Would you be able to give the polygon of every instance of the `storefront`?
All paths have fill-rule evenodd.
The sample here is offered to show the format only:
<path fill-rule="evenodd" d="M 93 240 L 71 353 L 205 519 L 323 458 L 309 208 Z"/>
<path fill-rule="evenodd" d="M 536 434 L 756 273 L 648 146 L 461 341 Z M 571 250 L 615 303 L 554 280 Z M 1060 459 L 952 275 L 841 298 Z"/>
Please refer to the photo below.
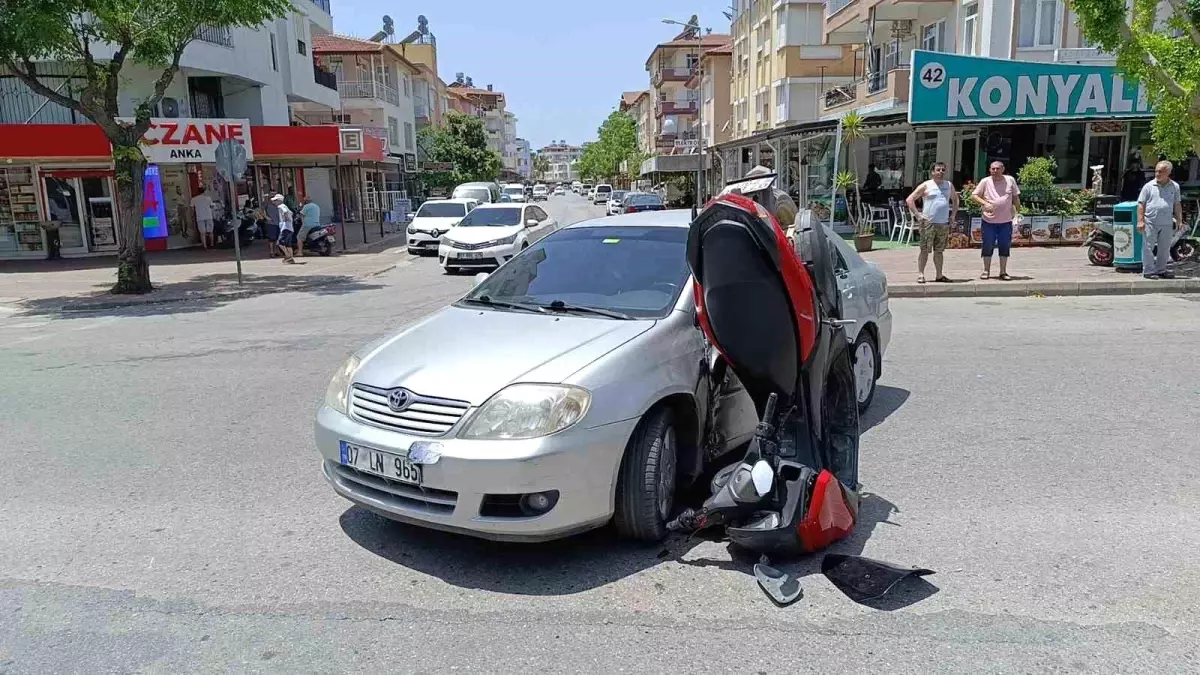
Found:
<path fill-rule="evenodd" d="M 351 169 L 345 176 L 347 191 L 362 191 L 355 182 L 354 167 L 384 160 L 382 143 L 359 130 L 325 126 L 299 127 L 251 127 L 246 120 L 212 119 L 156 119 L 142 146 L 148 160 L 146 191 L 150 213 L 159 213 L 166 222 L 146 226 L 148 251 L 192 246 L 199 242 L 190 200 L 203 188 L 214 202 L 214 219 L 221 219 L 243 207 L 250 197 L 260 201 L 266 194 L 280 192 L 297 208 L 313 182 L 328 201 L 321 206 L 326 214 L 340 211 L 333 199 L 330 176 L 341 166 Z M 64 257 L 116 252 L 120 226 L 115 211 L 115 183 L 110 146 L 99 127 L 91 125 L 0 125 L 0 255 L 0 259 L 46 257 L 50 239 L 43 224 L 54 222 Z M 236 204 L 228 204 L 229 186 L 215 171 L 215 147 L 223 138 L 234 138 L 245 145 L 250 165 L 243 179 L 234 186 Z"/>

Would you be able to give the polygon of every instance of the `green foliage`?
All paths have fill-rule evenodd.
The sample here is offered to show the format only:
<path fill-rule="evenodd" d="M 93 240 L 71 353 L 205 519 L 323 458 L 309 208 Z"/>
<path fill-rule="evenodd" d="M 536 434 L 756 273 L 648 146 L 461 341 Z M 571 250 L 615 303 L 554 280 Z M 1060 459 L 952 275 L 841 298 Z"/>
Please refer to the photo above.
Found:
<path fill-rule="evenodd" d="M 849 156 L 852 172 L 842 172 L 835 180 L 835 198 L 837 188 L 847 192 L 852 185 L 855 192 L 856 204 L 862 204 L 860 187 L 856 177 L 859 173 L 857 162 L 857 153 L 852 151 L 857 142 L 865 140 L 866 136 L 864 127 L 865 119 L 859 114 L 853 111 L 844 115 L 840 120 L 842 135 L 842 148 Z M 857 232 L 859 224 L 855 209 L 851 209 L 848 218 L 855 227 Z M 846 185 L 838 186 L 836 182 L 849 173 L 851 183 Z M 866 234 L 866 232 L 859 232 L 859 234 Z"/>
<path fill-rule="evenodd" d="M 532 165 L 533 174 L 535 178 L 540 179 L 544 178 L 545 174 L 549 172 L 550 168 L 549 158 L 547 156 L 538 154 L 533 160 Z"/>
<path fill-rule="evenodd" d="M 1054 187 L 1057 167 L 1056 160 L 1051 157 L 1036 157 L 1028 160 L 1026 164 L 1018 171 L 1017 177 L 1018 183 L 1023 191 L 1030 190 L 1042 190 Z"/>
<path fill-rule="evenodd" d="M 1127 79 L 1140 82 L 1146 88 L 1147 98 L 1157 113 L 1151 125 L 1151 135 L 1158 151 L 1172 158 L 1184 158 L 1189 151 L 1200 152 L 1200 3 L 1195 0 L 1172 0 L 1160 6 L 1159 0 L 1134 0 L 1131 10 L 1126 8 L 1126 0 L 1068 0 L 1084 35 L 1103 50 L 1117 55 L 1117 66 Z M 1156 13 L 1167 18 L 1167 31 L 1155 26 Z"/>
<path fill-rule="evenodd" d="M 452 111 L 446 113 L 444 125 L 440 127 L 427 127 L 421 130 L 418 140 L 431 162 L 443 162 L 452 164 L 451 171 L 426 173 L 423 178 L 427 185 L 434 187 L 451 187 L 465 182 L 497 180 L 501 167 L 501 159 L 498 154 L 487 147 L 487 137 L 482 119 Z"/>
<path fill-rule="evenodd" d="M 976 183 L 968 181 L 962 188 L 960 192 L 960 208 L 963 208 L 971 217 L 982 217 L 982 206 L 974 201 L 972 198 L 977 185 Z"/>
<path fill-rule="evenodd" d="M 636 176 L 644 157 L 639 150 L 637 141 L 636 124 L 632 116 L 625 112 L 614 111 L 599 128 L 597 141 L 585 147 L 579 161 L 579 172 L 583 180 L 605 179 L 610 180 L 623 176 L 620 167 L 623 161 L 627 163 L 628 173 L 627 177 Z"/>

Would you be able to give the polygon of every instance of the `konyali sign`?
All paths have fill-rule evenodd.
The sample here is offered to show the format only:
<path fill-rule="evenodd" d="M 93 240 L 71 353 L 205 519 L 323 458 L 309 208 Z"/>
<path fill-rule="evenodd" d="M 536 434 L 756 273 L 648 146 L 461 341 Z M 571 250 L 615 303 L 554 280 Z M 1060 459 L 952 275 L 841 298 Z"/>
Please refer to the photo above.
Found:
<path fill-rule="evenodd" d="M 1147 117 L 1152 115 L 1143 90 L 1135 83 L 1126 82 L 1113 67 L 1015 61 L 915 50 L 912 59 L 912 77 L 910 81 L 909 116 L 911 123 L 952 123 L 1101 118 Z"/>

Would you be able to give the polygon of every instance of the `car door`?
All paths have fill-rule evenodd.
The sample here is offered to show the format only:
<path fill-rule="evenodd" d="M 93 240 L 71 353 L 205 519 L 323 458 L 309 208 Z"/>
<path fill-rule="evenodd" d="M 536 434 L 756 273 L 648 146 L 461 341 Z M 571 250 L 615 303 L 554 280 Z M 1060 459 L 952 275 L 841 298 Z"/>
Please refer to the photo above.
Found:
<path fill-rule="evenodd" d="M 842 302 L 843 319 L 851 319 L 855 322 L 846 326 L 846 336 L 852 344 L 862 326 L 869 322 L 872 314 L 869 304 L 869 284 L 863 272 L 864 263 L 855 259 L 858 255 L 849 250 L 848 244 L 839 236 L 827 230 L 836 254 L 835 268 L 834 272 Z"/>
<path fill-rule="evenodd" d="M 542 229 L 542 237 L 550 234 L 559 229 L 559 224 L 557 220 L 548 214 L 545 210 L 540 207 L 535 207 Z"/>
<path fill-rule="evenodd" d="M 522 223 L 527 223 L 531 221 L 536 221 L 535 225 L 526 225 L 526 235 L 528 243 L 534 243 L 543 237 L 545 233 L 545 227 L 538 213 L 538 207 L 534 206 L 526 206 L 523 210 Z"/>

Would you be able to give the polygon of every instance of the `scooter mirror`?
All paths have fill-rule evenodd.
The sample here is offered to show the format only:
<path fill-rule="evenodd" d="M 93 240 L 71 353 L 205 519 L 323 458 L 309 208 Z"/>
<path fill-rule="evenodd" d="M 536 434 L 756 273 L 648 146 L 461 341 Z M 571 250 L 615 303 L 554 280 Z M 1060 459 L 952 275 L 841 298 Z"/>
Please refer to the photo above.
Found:
<path fill-rule="evenodd" d="M 473 281 L 473 287 L 478 285 L 488 278 L 488 273 L 480 272 L 474 276 Z"/>
<path fill-rule="evenodd" d="M 774 473 L 770 465 L 764 460 L 759 460 L 754 466 L 751 471 L 751 476 L 756 493 L 761 497 L 767 495 L 771 490 L 773 483 Z"/>

